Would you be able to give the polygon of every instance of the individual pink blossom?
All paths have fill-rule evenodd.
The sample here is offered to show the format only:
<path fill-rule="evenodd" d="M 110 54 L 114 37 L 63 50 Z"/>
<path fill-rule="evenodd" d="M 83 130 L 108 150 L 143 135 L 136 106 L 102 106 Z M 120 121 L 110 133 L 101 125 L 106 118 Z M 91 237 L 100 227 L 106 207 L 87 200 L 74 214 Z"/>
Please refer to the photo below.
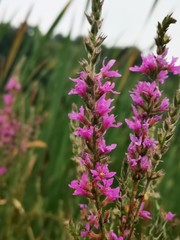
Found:
<path fill-rule="evenodd" d="M 108 81 L 103 84 L 101 83 L 101 79 L 99 78 L 98 80 L 99 90 L 101 94 L 103 94 L 109 92 L 113 93 L 114 94 L 119 94 L 121 93 L 113 90 L 115 86 L 115 83 L 113 83 L 109 81 Z"/>
<path fill-rule="evenodd" d="M 110 240 L 123 240 L 124 238 L 120 236 L 119 238 L 116 234 L 115 234 L 113 230 L 111 230 L 109 234 Z"/>
<path fill-rule="evenodd" d="M 146 148 L 147 147 L 152 149 L 153 151 L 155 149 L 158 143 L 158 141 L 157 141 L 153 138 L 151 138 L 151 137 L 147 135 L 144 139 L 143 142 L 143 147 Z"/>
<path fill-rule="evenodd" d="M 10 79 L 5 87 L 6 90 L 10 91 L 15 90 L 13 91 L 17 91 L 21 89 L 21 84 L 17 81 L 15 77 L 14 77 L 10 78 Z"/>
<path fill-rule="evenodd" d="M 171 213 L 173 212 L 169 212 L 165 214 L 165 219 L 169 222 L 171 222 L 174 218 L 176 215 L 176 214 Z"/>
<path fill-rule="evenodd" d="M 142 170 L 146 171 L 151 168 L 151 163 L 147 156 L 144 156 L 140 158 L 140 165 Z"/>
<path fill-rule="evenodd" d="M 109 153 L 116 148 L 117 144 L 112 144 L 108 146 L 107 146 L 104 138 L 103 138 L 99 140 L 99 149 L 101 154 L 105 154 Z"/>
<path fill-rule="evenodd" d="M 73 112 L 68 114 L 68 117 L 72 120 L 76 120 L 82 122 L 84 122 L 86 120 L 84 114 L 84 107 L 82 106 L 81 105 L 80 110 L 79 112 L 74 112 L 73 110 Z"/>
<path fill-rule="evenodd" d="M 160 82 L 162 85 L 164 83 L 165 79 L 169 78 L 168 77 L 168 71 L 166 70 L 162 70 L 157 74 L 157 78 L 158 82 Z"/>
<path fill-rule="evenodd" d="M 13 96 L 11 94 L 7 93 L 3 95 L 3 100 L 6 105 L 12 105 L 14 102 Z"/>
<path fill-rule="evenodd" d="M 140 217 L 148 219 L 152 219 L 151 215 L 149 211 L 144 210 L 144 201 L 141 205 L 140 209 L 139 214 Z"/>
<path fill-rule="evenodd" d="M 150 73 L 155 71 L 157 67 L 156 61 L 154 55 L 152 54 L 148 54 L 146 57 L 142 55 L 141 54 L 142 62 L 141 66 L 138 66 L 130 67 L 130 71 L 135 72 L 139 72 L 147 74 L 151 74 Z"/>
<path fill-rule="evenodd" d="M 96 112 L 100 115 L 98 116 L 102 116 L 112 111 L 113 108 L 114 110 L 114 107 L 112 107 L 110 108 L 111 103 L 115 100 L 113 99 L 107 99 L 106 101 L 105 96 L 106 96 L 104 93 L 104 96 L 103 94 L 97 102 L 96 105 Z"/>
<path fill-rule="evenodd" d="M 138 146 L 140 146 L 142 143 L 142 136 L 138 137 L 137 138 L 134 134 L 130 134 L 130 136 L 131 142 Z"/>
<path fill-rule="evenodd" d="M 105 61 L 103 61 L 103 65 L 101 69 L 100 68 L 100 72 L 102 76 L 102 78 L 114 78 L 122 76 L 118 73 L 117 69 L 116 71 L 112 70 L 110 72 L 111 67 L 115 64 L 116 60 L 113 59 L 111 60 L 106 64 L 108 65 L 105 65 Z"/>
<path fill-rule="evenodd" d="M 103 131 L 111 127 L 113 127 L 117 128 L 121 126 L 122 124 L 123 123 L 119 122 L 115 124 L 114 121 L 115 123 L 115 118 L 114 114 L 108 115 L 109 114 L 105 114 L 103 117 L 103 121 L 102 128 Z"/>
<path fill-rule="evenodd" d="M 133 121 L 129 120 L 130 119 L 125 119 L 125 121 L 130 129 L 132 129 L 135 133 L 139 133 L 140 134 L 145 131 L 147 131 L 148 127 L 149 126 L 147 122 L 143 122 L 141 121 L 136 117 L 132 117 L 133 119 Z"/>
<path fill-rule="evenodd" d="M 109 172 L 108 165 L 109 164 L 103 164 L 99 162 L 97 164 L 96 162 L 96 167 L 95 169 L 97 170 L 91 170 L 92 175 L 95 181 L 97 181 L 113 177 L 116 173 L 117 172 Z"/>
<path fill-rule="evenodd" d="M 82 165 L 87 167 L 88 168 L 92 168 L 93 165 L 89 154 L 85 152 L 83 152 L 81 157 L 79 157 L 79 159 Z"/>
<path fill-rule="evenodd" d="M 74 132 L 75 135 L 83 137 L 86 141 L 90 141 L 93 135 L 94 129 L 94 127 L 92 126 L 89 127 L 85 126 L 84 127 L 80 128 L 82 127 L 78 127 L 75 133 Z"/>
<path fill-rule="evenodd" d="M 106 205 L 106 204 L 115 200 L 119 198 L 121 198 L 120 193 L 120 189 L 119 187 L 115 188 L 111 188 L 111 186 L 113 182 L 113 178 L 109 178 L 111 179 L 106 179 L 102 180 L 102 183 L 97 183 L 98 187 L 99 185 L 100 191 L 101 193 L 106 196 L 106 199 L 105 199 L 103 204 Z"/>
<path fill-rule="evenodd" d="M 76 79 L 71 78 L 69 79 L 76 83 L 75 88 L 70 91 L 69 94 L 69 95 L 73 94 L 77 94 L 81 96 L 81 97 L 85 97 L 87 89 L 87 86 L 85 81 L 86 77 L 85 73 L 84 72 L 80 72 L 79 74 L 79 78 L 74 78 Z"/>
<path fill-rule="evenodd" d="M 69 184 L 69 187 L 75 190 L 73 194 L 74 195 L 80 195 L 85 196 L 91 198 L 93 198 L 93 194 L 91 192 L 91 184 L 89 182 L 88 177 L 88 173 L 83 173 L 81 177 L 80 181 L 76 180 L 71 181 L 71 184 Z"/>
<path fill-rule="evenodd" d="M 3 166 L 0 166 L 0 176 L 4 175 L 7 171 L 7 168 Z"/>
<path fill-rule="evenodd" d="M 97 230 L 99 226 L 99 218 L 97 214 L 95 215 L 91 210 L 89 213 L 88 219 L 90 223 L 90 225 L 95 227 Z"/>
<path fill-rule="evenodd" d="M 147 119 L 147 122 L 149 126 L 149 128 L 154 125 L 158 123 L 160 121 L 161 121 L 163 116 L 161 115 L 156 115 Z"/>
<path fill-rule="evenodd" d="M 80 237 L 84 237 L 88 236 L 88 235 L 90 231 L 90 225 L 88 221 L 85 226 L 85 231 L 81 231 L 80 235 L 82 236 Z"/>
<path fill-rule="evenodd" d="M 168 111 L 169 107 L 169 100 L 166 96 L 162 101 L 159 107 L 158 108 L 159 111 Z"/>
<path fill-rule="evenodd" d="M 80 209 L 87 209 L 87 204 L 81 204 L 79 205 Z"/>

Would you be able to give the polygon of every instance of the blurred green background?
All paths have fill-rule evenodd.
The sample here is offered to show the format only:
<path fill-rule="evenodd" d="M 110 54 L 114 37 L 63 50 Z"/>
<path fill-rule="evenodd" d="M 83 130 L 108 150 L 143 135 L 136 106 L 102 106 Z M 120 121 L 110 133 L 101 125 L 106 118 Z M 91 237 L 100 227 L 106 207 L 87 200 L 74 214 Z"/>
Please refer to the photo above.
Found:
<path fill-rule="evenodd" d="M 81 100 L 75 96 L 67 96 L 73 85 L 68 76 L 75 77 L 77 72 L 81 70 L 79 60 L 86 56 L 82 37 L 72 41 L 70 36 L 54 35 L 54 30 L 65 14 L 68 7 L 68 3 L 54 21 L 46 34 L 42 34 L 38 27 L 27 26 L 26 20 L 18 29 L 11 26 L 11 22 L 0 24 L 0 90 L 3 94 L 5 84 L 11 76 L 16 76 L 22 84 L 22 95 L 17 110 L 23 121 L 33 123 L 35 116 L 39 116 L 42 122 L 36 134 L 36 143 L 22 156 L 17 154 L 14 165 L 4 177 L 0 177 L 0 239 L 15 240 L 28 239 L 33 240 L 48 239 L 70 239 L 68 232 L 68 220 L 77 216 L 80 199 L 72 196 L 72 190 L 68 188 L 68 184 L 76 175 L 76 165 L 72 160 L 72 148 L 69 136 L 70 132 L 69 121 L 67 115 L 71 110 L 72 103 L 81 104 Z M 143 77 L 138 74 L 131 74 L 128 69 L 135 64 L 140 64 L 140 51 L 133 47 L 123 49 L 103 47 L 102 60 L 108 55 L 108 59 L 113 58 L 117 60 L 116 67 L 122 75 L 122 79 L 116 79 L 116 89 L 121 92 L 121 96 L 116 96 L 116 110 L 117 120 L 124 123 L 120 129 L 111 129 L 107 135 L 107 142 L 117 143 L 119 147 L 111 154 L 112 160 L 111 169 L 120 172 L 121 161 L 124 157 L 129 141 L 129 132 L 123 120 L 131 116 L 131 100 L 128 91 L 133 88 L 138 80 Z M 180 181 L 180 165 L 178 153 L 180 126 L 176 130 L 176 135 L 169 151 L 164 157 L 164 161 L 161 166 L 166 173 L 159 186 L 162 198 L 161 202 L 165 210 L 180 213 L 179 201 L 180 191 L 179 185 Z M 164 94 L 168 95 L 171 99 L 179 85 L 179 78 L 170 76 L 164 88 Z"/>

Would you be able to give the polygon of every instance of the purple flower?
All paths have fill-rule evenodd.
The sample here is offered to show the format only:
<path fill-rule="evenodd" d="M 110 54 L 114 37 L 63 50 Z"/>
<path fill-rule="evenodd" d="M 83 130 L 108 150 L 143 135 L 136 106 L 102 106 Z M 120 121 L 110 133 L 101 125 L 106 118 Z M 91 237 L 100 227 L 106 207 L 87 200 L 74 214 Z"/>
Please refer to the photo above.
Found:
<path fill-rule="evenodd" d="M 17 79 L 13 77 L 11 78 L 10 79 L 5 87 L 6 90 L 11 91 L 13 90 L 16 91 L 21 89 L 21 84 L 16 80 Z"/>
<path fill-rule="evenodd" d="M 150 138 L 149 136 L 146 136 L 143 142 L 143 146 L 146 148 L 147 147 L 152 149 L 153 151 L 155 149 L 157 144 L 158 144 L 158 140 L 157 142 L 154 138 Z"/>
<path fill-rule="evenodd" d="M 90 155 L 88 153 L 84 152 L 82 153 L 82 157 L 79 157 L 79 159 L 82 165 L 86 166 L 88 168 L 92 168 L 93 164 L 92 166 L 92 160 L 91 162 Z"/>
<path fill-rule="evenodd" d="M 78 127 L 75 133 L 76 136 L 79 136 L 83 137 L 86 141 L 90 141 L 93 135 L 94 129 L 94 127 L 92 126 L 88 127 L 86 126 L 82 127 L 84 128 Z"/>
<path fill-rule="evenodd" d="M 93 225 L 97 230 L 99 226 L 99 220 L 98 215 L 94 215 L 92 211 L 90 211 L 89 214 L 88 218 L 91 225 L 92 226 Z"/>
<path fill-rule="evenodd" d="M 114 107 L 112 107 L 110 108 L 111 103 L 115 100 L 113 99 L 107 99 L 106 101 L 105 97 L 105 93 L 103 96 L 102 95 L 98 101 L 97 100 L 96 107 L 96 112 L 101 116 L 102 116 L 110 112 L 111 112 Z"/>
<path fill-rule="evenodd" d="M 103 84 L 102 85 L 101 80 L 102 79 L 98 78 L 99 89 L 100 93 L 104 94 L 105 93 L 110 92 L 114 94 L 119 94 L 121 93 L 113 90 L 115 86 L 115 83 L 113 83 L 109 81 L 108 81 Z"/>
<path fill-rule="evenodd" d="M 79 78 L 74 78 L 76 79 L 71 78 L 69 79 L 76 83 L 75 88 L 70 91 L 69 94 L 69 95 L 73 94 L 77 94 L 81 96 L 81 97 L 85 97 L 87 89 L 87 86 L 85 81 L 86 77 L 85 73 L 84 72 L 80 72 L 79 74 Z"/>
<path fill-rule="evenodd" d="M 176 66 L 175 64 L 176 64 L 178 58 L 173 57 L 170 63 L 166 60 L 167 52 L 168 54 L 168 49 L 166 49 L 164 53 L 162 55 L 158 55 L 156 56 L 153 54 L 149 54 L 145 57 L 146 56 L 142 56 L 142 62 L 141 66 L 135 66 L 130 68 L 131 71 L 136 72 L 140 72 L 146 74 L 152 78 L 153 80 L 157 80 L 156 79 L 162 84 L 168 77 L 168 73 L 170 72 L 174 74 L 175 75 L 180 74 L 180 66 Z"/>
<path fill-rule="evenodd" d="M 99 139 L 99 149 L 101 154 L 105 154 L 109 153 L 116 148 L 117 144 L 112 144 L 108 146 L 106 146 L 105 140 L 103 137 L 100 141 Z"/>
<path fill-rule="evenodd" d="M 158 108 L 159 111 L 168 111 L 169 105 L 169 100 L 166 96 L 162 101 L 159 107 Z"/>
<path fill-rule="evenodd" d="M 119 238 L 116 234 L 115 234 L 113 230 L 111 230 L 109 234 L 110 240 L 123 240 L 124 238 L 120 236 Z"/>
<path fill-rule="evenodd" d="M 141 54 L 142 59 L 142 63 L 140 67 L 138 66 L 130 67 L 130 71 L 135 72 L 139 72 L 147 74 L 149 74 L 154 71 L 155 71 L 156 67 L 157 69 L 157 64 L 155 58 L 156 57 L 152 54 L 148 54 L 146 57 L 142 55 Z"/>
<path fill-rule="evenodd" d="M 111 67 L 115 64 L 116 60 L 112 59 L 113 60 L 110 60 L 107 64 L 106 66 L 104 62 L 106 61 L 103 61 L 103 65 L 100 71 L 100 75 L 101 74 L 103 78 L 110 78 L 119 77 L 121 76 L 116 69 L 116 71 L 110 71 Z"/>
<path fill-rule="evenodd" d="M 173 220 L 176 215 L 176 214 L 171 213 L 173 212 L 169 212 L 165 214 L 165 219 L 170 222 Z"/>
<path fill-rule="evenodd" d="M 87 204 L 81 204 L 79 205 L 80 209 L 81 209 L 84 210 L 82 209 L 87 209 Z"/>
<path fill-rule="evenodd" d="M 143 156 L 140 160 L 140 165 L 142 170 L 146 171 L 151 168 L 151 163 L 147 156 Z"/>
<path fill-rule="evenodd" d="M 163 70 L 159 72 L 157 76 L 158 83 L 159 81 L 162 85 L 164 83 L 165 79 L 169 78 L 168 77 L 168 71 L 167 70 Z"/>
<path fill-rule="evenodd" d="M 3 166 L 0 166 L 0 176 L 4 175 L 7 171 L 7 168 Z"/>
<path fill-rule="evenodd" d="M 11 94 L 8 93 L 3 95 L 3 100 L 6 105 L 12 105 L 14 101 L 14 100 Z"/>
<path fill-rule="evenodd" d="M 143 101 L 138 100 L 141 99 L 145 98 L 144 97 L 144 95 L 149 98 L 153 99 L 154 101 L 158 100 L 161 96 L 161 93 L 155 81 L 151 83 L 149 82 L 145 82 L 139 81 L 135 88 L 131 93 L 130 95 L 136 105 L 142 106 L 143 105 Z"/>
<path fill-rule="evenodd" d="M 144 201 L 141 205 L 139 215 L 140 217 L 148 219 L 152 219 L 151 215 L 149 211 L 144 210 Z"/>
<path fill-rule="evenodd" d="M 89 184 L 88 175 L 88 173 L 83 173 L 81 177 L 81 180 L 80 181 L 76 180 L 71 181 L 71 184 L 70 182 L 69 187 L 75 190 L 73 194 L 74 195 L 79 195 L 86 196 L 92 199 L 93 199 L 93 194 L 90 192 L 91 188 L 91 184 Z"/>
<path fill-rule="evenodd" d="M 172 57 L 172 59 L 169 65 L 168 66 L 168 70 L 171 72 L 175 75 L 176 75 L 180 74 L 180 66 L 179 65 L 177 66 L 174 64 L 177 62 L 178 58 L 176 57 Z"/>
<path fill-rule="evenodd" d="M 119 122 L 116 124 L 114 124 L 115 120 L 115 118 L 114 114 L 109 115 L 107 114 L 103 116 L 103 120 L 102 129 L 103 131 L 111 127 L 113 127 L 117 128 L 123 124 L 120 122 Z"/>
<path fill-rule="evenodd" d="M 88 236 L 88 235 L 90 231 L 90 224 L 87 222 L 85 226 L 85 231 L 81 231 L 80 235 L 82 236 L 80 237 L 84 237 Z"/>
<path fill-rule="evenodd" d="M 97 181 L 113 177 L 116 173 L 117 172 L 109 172 L 108 165 L 109 164 L 103 164 L 98 162 L 97 164 L 96 162 L 96 170 L 90 170 L 95 181 Z"/>
<path fill-rule="evenodd" d="M 113 178 L 111 178 L 107 180 L 107 179 L 102 180 L 102 183 L 104 184 L 98 183 L 97 185 L 99 186 L 100 190 L 101 193 L 106 196 L 106 198 L 103 202 L 102 204 L 105 205 L 108 203 L 113 201 L 119 198 L 121 198 L 120 193 L 120 189 L 119 187 L 115 188 L 113 188 L 109 187 L 111 186 L 113 182 Z"/>
<path fill-rule="evenodd" d="M 142 136 L 139 137 L 139 138 L 132 134 L 130 134 L 130 136 L 131 142 L 138 146 L 140 146 L 142 142 Z"/>
<path fill-rule="evenodd" d="M 68 117 L 72 120 L 75 120 L 83 122 L 85 121 L 84 111 L 84 107 L 82 106 L 81 105 L 79 113 L 75 112 L 73 112 L 69 114 L 68 113 Z"/>
<path fill-rule="evenodd" d="M 148 125 L 145 121 L 145 123 L 141 123 L 143 122 L 141 121 L 136 117 L 133 117 L 133 120 L 135 121 L 128 120 L 130 119 L 125 119 L 125 121 L 130 129 L 131 129 L 136 133 L 142 133 L 142 132 L 147 130 L 148 129 Z"/>

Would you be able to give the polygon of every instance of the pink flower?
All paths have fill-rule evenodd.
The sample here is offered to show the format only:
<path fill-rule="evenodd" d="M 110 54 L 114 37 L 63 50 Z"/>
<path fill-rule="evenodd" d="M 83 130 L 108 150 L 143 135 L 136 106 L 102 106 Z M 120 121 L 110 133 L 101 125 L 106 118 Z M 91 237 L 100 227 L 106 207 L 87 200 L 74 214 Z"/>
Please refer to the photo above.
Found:
<path fill-rule="evenodd" d="M 86 77 L 85 73 L 84 72 L 80 72 L 79 75 L 80 75 L 79 78 L 74 79 L 72 78 L 69 79 L 76 83 L 75 88 L 70 91 L 69 94 L 69 95 L 73 94 L 77 94 L 81 96 L 81 97 L 85 97 L 87 89 L 87 86 L 85 81 Z"/>
<path fill-rule="evenodd" d="M 158 108 L 159 111 L 167 111 L 169 107 L 169 100 L 166 96 L 162 101 L 159 107 Z"/>
<path fill-rule="evenodd" d="M 148 219 L 152 219 L 151 215 L 149 211 L 144 210 L 144 201 L 141 205 L 139 215 L 140 217 Z"/>
<path fill-rule="evenodd" d="M 90 231 L 90 225 L 87 221 L 85 228 L 85 231 L 81 231 L 80 235 L 82 236 L 80 237 L 84 237 L 88 236 L 88 235 Z"/>
<path fill-rule="evenodd" d="M 11 94 L 8 93 L 3 95 L 3 100 L 6 105 L 12 105 L 14 101 L 14 100 Z"/>
<path fill-rule="evenodd" d="M 115 86 L 115 83 L 110 83 L 112 82 L 108 81 L 103 84 L 101 83 L 101 79 L 100 78 L 98 79 L 99 89 L 100 93 L 104 94 L 105 93 L 110 92 L 114 94 L 119 94 L 121 93 L 113 90 Z"/>
<path fill-rule="evenodd" d="M 103 164 L 99 162 L 97 163 L 96 164 L 96 170 L 90 170 L 95 181 L 97 181 L 113 177 L 116 173 L 117 172 L 109 172 L 108 165 L 109 164 Z"/>
<path fill-rule="evenodd" d="M 76 180 L 73 180 L 69 186 L 71 188 L 75 190 L 73 194 L 74 195 L 79 195 L 86 196 L 92 199 L 93 199 L 93 194 L 90 192 L 91 188 L 91 184 L 89 184 L 88 175 L 88 173 L 83 173 L 81 177 L 81 180 L 80 181 Z"/>
<path fill-rule="evenodd" d="M 97 100 L 96 107 L 96 112 L 101 116 L 102 116 L 110 112 L 111 112 L 114 107 L 112 107 L 110 108 L 111 103 L 115 100 L 113 99 L 107 99 L 106 101 L 105 97 L 105 93 L 103 96 L 102 95 L 98 101 Z"/>
<path fill-rule="evenodd" d="M 81 204 L 79 205 L 80 209 L 81 209 L 84 210 L 82 209 L 87 209 L 87 204 Z"/>
<path fill-rule="evenodd" d="M 101 74 L 103 78 L 114 78 L 122 76 L 118 73 L 117 69 L 116 71 L 111 70 L 113 71 L 110 71 L 111 67 L 115 64 L 116 60 L 112 59 L 113 60 L 110 60 L 107 64 L 106 66 L 104 62 L 106 61 L 103 61 L 103 66 L 100 71 Z"/>
<path fill-rule="evenodd" d="M 176 57 L 172 57 L 172 59 L 169 65 L 168 66 L 168 70 L 174 74 L 176 75 L 180 74 L 180 66 L 179 65 L 177 66 L 174 64 L 177 62 L 178 58 Z"/>
<path fill-rule="evenodd" d="M 143 156 L 140 160 L 140 165 L 142 169 L 142 170 L 146 171 L 151 168 L 151 163 L 147 156 Z"/>
<path fill-rule="evenodd" d="M 102 204 L 105 205 L 119 198 L 121 198 L 120 193 L 120 189 L 119 187 L 115 188 L 111 188 L 110 186 L 111 186 L 113 182 L 113 178 L 111 178 L 107 180 L 107 179 L 102 180 L 102 183 L 104 184 L 98 183 L 96 184 L 99 186 L 100 190 L 101 193 L 106 196 L 106 198 L 103 202 Z"/>
<path fill-rule="evenodd" d="M 109 234 L 110 240 L 123 240 L 123 237 L 120 236 L 119 238 L 113 231 L 112 229 Z"/>
<path fill-rule="evenodd" d="M 106 154 L 110 152 L 116 148 L 117 144 L 112 144 L 108 146 L 106 146 L 105 140 L 103 137 L 99 142 L 99 149 L 101 154 Z"/>
<path fill-rule="evenodd" d="M 88 127 L 86 126 L 82 127 L 84 128 L 78 127 L 75 133 L 76 136 L 79 136 L 83 137 L 86 141 L 90 141 L 93 135 L 94 129 L 94 127 L 92 126 Z"/>
<path fill-rule="evenodd" d="M 169 78 L 168 77 L 168 71 L 167 70 L 163 70 L 159 72 L 157 76 L 158 83 L 159 81 L 162 85 L 164 83 L 165 79 Z"/>
<path fill-rule="evenodd" d="M 102 129 L 103 131 L 111 127 L 113 127 L 117 128 L 123 124 L 120 122 L 119 122 L 116 124 L 114 124 L 115 120 L 115 118 L 114 114 L 109 115 L 107 114 L 103 116 L 103 120 Z"/>
<path fill-rule="evenodd" d="M 143 142 L 143 146 L 146 148 L 147 147 L 152 149 L 153 151 L 155 149 L 157 144 L 158 144 L 158 140 L 157 142 L 154 138 L 150 138 L 149 136 L 146 136 Z"/>
<path fill-rule="evenodd" d="M 4 175 L 7 171 L 7 168 L 3 166 L 0 166 L 0 176 Z"/>
<path fill-rule="evenodd" d="M 84 111 L 84 107 L 82 106 L 81 105 L 79 113 L 75 112 L 73 112 L 69 114 L 68 113 L 68 117 L 72 120 L 75 120 L 83 122 L 85 121 Z"/>
<path fill-rule="evenodd" d="M 142 55 L 141 58 L 142 56 L 142 63 L 140 67 L 138 66 L 130 67 L 130 71 L 135 72 L 139 72 L 147 74 L 149 74 L 157 68 L 157 64 L 155 58 L 153 54 L 148 54 L 146 57 Z"/>
<path fill-rule="evenodd" d="M 92 160 L 91 162 L 90 155 L 88 153 L 84 152 L 82 155 L 82 157 L 79 157 L 79 159 L 82 165 L 86 166 L 88 168 L 92 168 L 93 164 L 92 166 Z"/>
<path fill-rule="evenodd" d="M 143 131 L 147 131 L 148 127 L 148 124 L 146 122 L 142 123 L 142 121 L 140 121 L 137 117 L 133 117 L 133 120 L 135 121 L 128 120 L 130 119 L 125 119 L 125 121 L 130 129 L 132 129 L 134 132 L 139 134 L 143 132 Z"/>
<path fill-rule="evenodd" d="M 168 54 L 168 49 L 166 49 L 164 53 L 162 55 L 158 55 L 156 56 L 153 54 L 149 54 L 145 57 L 146 56 L 142 56 L 142 62 L 141 66 L 135 66 L 130 68 L 131 71 L 136 72 L 140 72 L 146 74 L 152 78 L 153 80 L 157 80 L 156 79 L 162 84 L 168 77 L 168 73 L 170 72 L 174 74 L 175 75 L 180 74 L 180 66 L 175 65 L 177 61 L 178 58 L 173 57 L 170 63 L 166 60 L 167 52 Z"/>
<path fill-rule="evenodd" d="M 139 99 L 143 99 L 145 94 L 146 98 L 148 98 L 154 100 L 154 101 L 158 100 L 161 96 L 161 93 L 155 81 L 151 83 L 149 82 L 145 82 L 139 81 L 135 88 L 135 89 L 132 90 L 130 95 L 136 105 L 142 106 L 144 102 L 143 100 L 139 101 L 141 100 Z"/>
<path fill-rule="evenodd" d="M 9 91 L 14 90 L 20 90 L 21 88 L 21 84 L 16 80 L 17 79 L 13 77 L 11 78 L 10 79 L 5 87 L 5 89 Z"/>
<path fill-rule="evenodd" d="M 176 214 L 171 213 L 173 212 L 169 212 L 165 214 L 165 219 L 170 222 L 171 222 L 176 215 Z"/>
<path fill-rule="evenodd" d="M 99 220 L 98 215 L 94 215 L 92 211 L 90 211 L 88 218 L 91 225 L 92 226 L 93 225 L 97 230 L 99 226 Z"/>
<path fill-rule="evenodd" d="M 139 138 L 132 134 L 130 134 L 130 136 L 131 142 L 138 146 L 140 146 L 142 142 L 142 136 L 139 137 Z"/>

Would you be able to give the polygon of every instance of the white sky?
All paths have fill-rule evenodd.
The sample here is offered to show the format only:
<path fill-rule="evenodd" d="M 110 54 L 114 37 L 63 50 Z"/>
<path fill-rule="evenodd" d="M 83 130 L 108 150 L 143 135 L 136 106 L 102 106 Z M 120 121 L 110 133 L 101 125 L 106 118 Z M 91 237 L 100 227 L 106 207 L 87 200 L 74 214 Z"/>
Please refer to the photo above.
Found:
<path fill-rule="evenodd" d="M 107 35 L 106 44 L 109 46 L 114 45 L 121 46 L 129 46 L 134 45 L 146 52 L 151 45 L 156 34 L 156 29 L 157 21 L 161 21 L 165 16 L 173 11 L 173 15 L 178 21 L 175 25 L 171 25 L 169 33 L 171 35 L 172 41 L 169 45 L 170 50 L 169 52 L 169 56 L 174 55 L 180 57 L 180 0 L 160 0 L 152 16 L 146 25 L 144 25 L 146 19 L 154 0 L 105 0 L 103 12 L 104 21 L 103 28 L 103 32 Z M 7 21 L 11 20 L 13 24 L 17 26 L 21 22 L 22 22 L 31 7 L 32 11 L 28 21 L 32 25 L 39 25 L 41 30 L 45 33 L 55 18 L 67 2 L 67 0 L 0 0 L 0 21 Z M 83 16 L 86 3 L 86 0 L 74 0 L 68 11 L 61 22 L 57 27 L 55 33 L 62 33 L 66 35 L 71 30 L 73 38 L 79 35 L 86 34 L 88 29 L 88 25 Z"/>

